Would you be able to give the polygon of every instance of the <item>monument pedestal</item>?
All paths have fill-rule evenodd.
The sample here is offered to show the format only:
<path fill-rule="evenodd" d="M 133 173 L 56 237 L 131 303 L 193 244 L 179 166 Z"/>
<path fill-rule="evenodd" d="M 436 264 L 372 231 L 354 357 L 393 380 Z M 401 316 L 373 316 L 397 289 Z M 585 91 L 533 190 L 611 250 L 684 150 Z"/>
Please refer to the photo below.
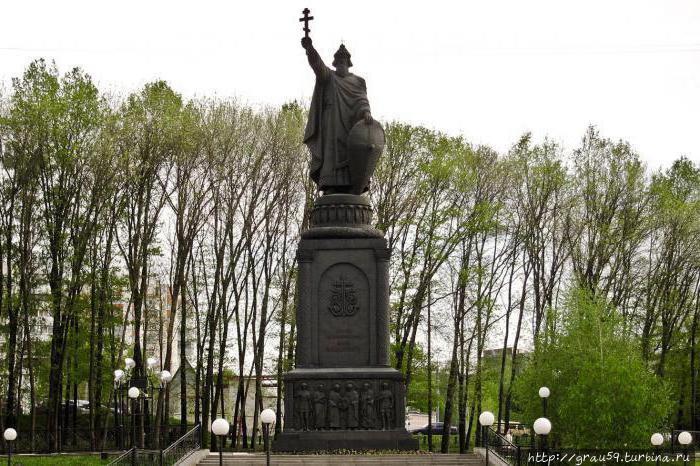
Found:
<path fill-rule="evenodd" d="M 273 444 L 274 451 L 296 451 L 344 449 L 366 450 L 375 449 L 418 449 L 417 441 L 405 430 L 405 390 L 402 374 L 389 366 L 389 250 L 382 233 L 371 227 L 371 206 L 364 196 L 348 194 L 330 194 L 318 199 L 311 215 L 311 228 L 303 233 L 298 250 L 298 291 L 296 369 L 285 375 L 285 411 L 283 432 Z"/>

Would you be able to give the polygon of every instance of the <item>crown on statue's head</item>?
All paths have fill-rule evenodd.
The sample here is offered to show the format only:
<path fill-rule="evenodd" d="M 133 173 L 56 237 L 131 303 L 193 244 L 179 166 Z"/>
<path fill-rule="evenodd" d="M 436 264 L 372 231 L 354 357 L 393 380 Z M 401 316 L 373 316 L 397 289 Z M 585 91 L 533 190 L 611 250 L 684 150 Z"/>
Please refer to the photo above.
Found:
<path fill-rule="evenodd" d="M 342 43 L 339 48 L 334 55 L 334 60 L 332 64 L 333 66 L 337 66 L 337 62 L 342 59 L 346 61 L 349 67 L 353 66 L 351 60 L 351 55 Z"/>

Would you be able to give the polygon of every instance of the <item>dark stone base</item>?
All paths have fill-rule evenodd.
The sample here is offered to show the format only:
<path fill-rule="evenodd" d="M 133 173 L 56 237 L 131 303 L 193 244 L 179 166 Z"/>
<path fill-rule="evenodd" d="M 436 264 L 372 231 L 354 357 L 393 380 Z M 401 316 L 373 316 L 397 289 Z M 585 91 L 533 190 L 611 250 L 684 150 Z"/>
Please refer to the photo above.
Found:
<path fill-rule="evenodd" d="M 285 416 L 284 431 L 272 445 L 273 451 L 306 451 L 348 449 L 359 450 L 418 450 L 418 442 L 405 430 L 405 393 L 402 374 L 393 368 L 385 367 L 359 367 L 353 368 L 294 369 L 285 375 Z M 295 404 L 298 400 L 296 393 L 302 384 L 306 384 L 310 390 L 315 390 L 323 384 L 327 390 L 337 384 L 342 387 L 340 393 L 343 397 L 347 396 L 346 388 L 350 382 L 357 388 L 360 399 L 367 388 L 373 389 L 376 402 L 374 406 L 374 422 L 368 423 L 361 419 L 358 428 L 347 428 L 347 417 L 341 416 L 340 428 L 332 429 L 326 424 L 317 427 L 313 414 L 306 431 L 300 420 Z M 380 417 L 379 410 L 382 388 L 390 390 L 392 401 L 390 423 L 384 430 Z"/>
<path fill-rule="evenodd" d="M 297 253 L 299 266 L 297 278 L 298 282 L 296 368 L 284 375 L 284 429 L 271 448 L 276 451 L 362 450 L 418 450 L 418 443 L 405 429 L 405 388 L 402 374 L 389 366 L 389 268 L 390 252 L 382 232 L 372 227 L 372 208 L 366 196 L 348 194 L 328 194 L 317 199 L 310 217 L 310 229 L 302 233 Z"/>
<path fill-rule="evenodd" d="M 389 431 L 373 430 L 350 430 L 291 432 L 283 432 L 272 445 L 272 450 L 278 452 L 290 452 L 347 449 L 362 451 L 367 450 L 418 450 L 418 440 L 413 438 L 405 429 L 398 429 Z"/>

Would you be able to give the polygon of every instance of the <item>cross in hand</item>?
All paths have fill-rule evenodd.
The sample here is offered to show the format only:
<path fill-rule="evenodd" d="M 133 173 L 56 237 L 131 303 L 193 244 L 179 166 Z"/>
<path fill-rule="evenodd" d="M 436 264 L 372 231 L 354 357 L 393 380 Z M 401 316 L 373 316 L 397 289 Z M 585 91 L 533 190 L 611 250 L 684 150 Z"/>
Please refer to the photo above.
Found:
<path fill-rule="evenodd" d="M 314 17 L 313 16 L 309 16 L 310 11 L 307 7 L 301 12 L 305 15 L 301 18 L 299 18 L 299 22 L 304 22 L 304 27 L 305 37 L 308 38 L 310 30 L 308 26 L 309 26 L 308 22 L 314 19 Z"/>

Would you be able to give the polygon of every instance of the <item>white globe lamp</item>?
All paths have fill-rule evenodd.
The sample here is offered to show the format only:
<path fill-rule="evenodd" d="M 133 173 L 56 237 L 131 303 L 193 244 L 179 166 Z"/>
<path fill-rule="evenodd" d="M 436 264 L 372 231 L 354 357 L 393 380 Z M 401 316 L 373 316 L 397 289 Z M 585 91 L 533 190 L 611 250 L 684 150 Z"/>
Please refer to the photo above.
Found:
<path fill-rule="evenodd" d="M 160 380 L 165 384 L 170 383 L 168 382 L 172 381 L 173 376 L 172 375 L 169 371 L 165 370 L 163 370 L 160 374 Z"/>
<path fill-rule="evenodd" d="M 261 422 L 264 424 L 270 424 L 274 422 L 275 422 L 276 416 L 275 412 L 272 409 L 268 408 L 264 410 L 263 410 L 261 414 Z"/>
<path fill-rule="evenodd" d="M 651 437 L 651 444 L 656 447 L 660 446 L 662 445 L 664 440 L 663 436 L 659 433 L 653 433 Z"/>
<path fill-rule="evenodd" d="M 682 445 L 689 445 L 692 441 L 692 436 L 689 432 L 685 431 L 684 431 L 679 434 L 677 438 L 679 443 Z"/>
<path fill-rule="evenodd" d="M 220 436 L 224 436 L 228 434 L 230 428 L 229 424 L 224 418 L 218 418 L 212 422 L 212 431 L 215 435 Z"/>
<path fill-rule="evenodd" d="M 125 366 L 127 370 L 130 370 L 134 368 L 136 364 L 133 358 L 128 357 L 126 358 L 125 359 Z"/>
<path fill-rule="evenodd" d="M 119 382 L 123 377 L 124 375 L 124 371 L 120 369 L 116 369 L 114 372 L 114 378 L 115 382 Z"/>
<path fill-rule="evenodd" d="M 133 387 L 130 387 L 127 393 L 129 398 L 134 399 L 138 398 L 140 394 L 140 392 L 139 388 L 135 387 L 131 386 Z"/>
<path fill-rule="evenodd" d="M 535 420 L 533 427 L 536 434 L 541 435 L 547 435 L 550 433 L 552 425 L 549 419 L 543 417 Z"/>
<path fill-rule="evenodd" d="M 548 387 L 544 386 L 539 389 L 538 393 L 541 399 L 542 398 L 548 398 L 550 395 L 550 391 Z"/>
<path fill-rule="evenodd" d="M 495 417 L 493 413 L 489 411 L 485 411 L 480 414 L 479 419 L 479 423 L 483 426 L 488 427 L 493 425 L 495 421 Z"/>

